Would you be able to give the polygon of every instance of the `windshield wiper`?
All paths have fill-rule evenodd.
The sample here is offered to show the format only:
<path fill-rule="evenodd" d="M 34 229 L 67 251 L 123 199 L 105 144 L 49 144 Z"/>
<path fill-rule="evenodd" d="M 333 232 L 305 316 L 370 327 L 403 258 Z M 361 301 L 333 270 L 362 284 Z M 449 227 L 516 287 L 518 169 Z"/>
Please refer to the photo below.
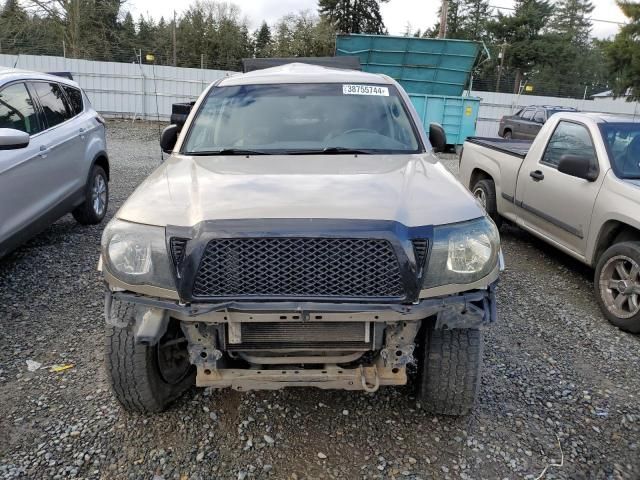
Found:
<path fill-rule="evenodd" d="M 322 149 L 311 149 L 289 150 L 285 150 L 284 153 L 288 155 L 311 155 L 334 154 L 373 154 L 378 152 L 371 150 L 334 146 L 336 147 L 326 147 Z"/>
<path fill-rule="evenodd" d="M 199 156 L 231 155 L 271 155 L 271 153 L 266 151 L 245 149 L 231 148 L 227 148 L 223 149 L 210 151 L 205 151 L 187 152 L 186 155 Z"/>

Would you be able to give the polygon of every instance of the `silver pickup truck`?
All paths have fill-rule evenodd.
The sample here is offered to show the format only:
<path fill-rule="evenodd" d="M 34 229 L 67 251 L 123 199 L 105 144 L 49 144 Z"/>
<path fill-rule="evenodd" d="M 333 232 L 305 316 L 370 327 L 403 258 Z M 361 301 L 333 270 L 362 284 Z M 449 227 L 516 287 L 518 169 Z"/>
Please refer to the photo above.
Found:
<path fill-rule="evenodd" d="M 498 225 L 507 219 L 570 255 L 595 268 L 595 290 L 600 307 L 611 323 L 629 332 L 640 332 L 640 123 L 608 115 L 564 112 L 552 116 L 532 142 L 477 138 L 468 139 L 463 148 L 460 160 L 461 181 L 468 187 Z"/>
<path fill-rule="evenodd" d="M 144 412 L 160 411 L 192 385 L 242 390 L 269 389 L 297 386 L 373 391 L 381 386 L 407 383 L 406 365 L 417 362 L 416 390 L 424 409 L 455 416 L 469 412 L 478 391 L 482 358 L 482 328 L 496 320 L 495 284 L 499 273 L 499 239 L 496 227 L 469 193 L 438 161 L 432 146 L 445 147 L 441 128 L 431 128 L 429 141 L 405 91 L 393 80 L 381 75 L 298 64 L 291 64 L 225 78 L 210 86 L 195 103 L 179 136 L 177 125 L 166 127 L 160 145 L 172 155 L 134 192 L 104 230 L 101 267 L 106 281 L 107 370 L 115 395 L 126 408 Z"/>

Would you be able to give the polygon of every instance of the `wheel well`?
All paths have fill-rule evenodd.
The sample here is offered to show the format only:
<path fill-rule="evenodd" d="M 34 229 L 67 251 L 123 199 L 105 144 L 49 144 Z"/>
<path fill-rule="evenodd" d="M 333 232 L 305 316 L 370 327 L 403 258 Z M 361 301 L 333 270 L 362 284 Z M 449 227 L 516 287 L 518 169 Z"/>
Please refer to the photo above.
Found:
<path fill-rule="evenodd" d="M 508 127 L 507 127 L 503 129 L 503 136 L 508 132 L 512 132 L 512 128 Z"/>
<path fill-rule="evenodd" d="M 593 258 L 594 258 L 593 263 L 595 264 L 604 251 L 613 244 L 625 241 L 640 241 L 640 230 L 618 221 L 612 220 L 606 222 L 601 229 Z"/>
<path fill-rule="evenodd" d="M 493 180 L 491 176 L 489 174 L 482 170 L 478 168 L 477 168 L 472 171 L 470 179 L 469 189 L 472 189 L 475 184 L 480 180 L 486 179 L 491 180 Z"/>
<path fill-rule="evenodd" d="M 98 156 L 94 162 L 94 165 L 97 165 L 103 168 L 107 176 L 107 179 L 109 182 L 110 178 L 110 171 L 109 162 L 106 156 L 102 155 Z"/>

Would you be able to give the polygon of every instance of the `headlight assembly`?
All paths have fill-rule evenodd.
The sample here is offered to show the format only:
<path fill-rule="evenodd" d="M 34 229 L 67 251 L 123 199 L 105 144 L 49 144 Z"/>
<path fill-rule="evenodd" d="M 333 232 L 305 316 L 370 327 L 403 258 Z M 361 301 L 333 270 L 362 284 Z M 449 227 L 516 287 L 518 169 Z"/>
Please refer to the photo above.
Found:
<path fill-rule="evenodd" d="M 171 269 L 170 257 L 167 251 L 164 228 L 133 223 L 114 219 L 107 226 L 102 237 L 102 255 L 108 270 L 112 275 L 124 282 L 135 285 L 148 285 L 175 290 L 175 284 Z"/>
<path fill-rule="evenodd" d="M 500 246 L 499 241 L 499 235 L 495 225 L 487 216 L 471 221 L 434 227 L 434 240 L 430 255 L 423 288 L 428 288 L 450 284 L 466 284 L 476 282 L 491 273 L 497 265 Z"/>

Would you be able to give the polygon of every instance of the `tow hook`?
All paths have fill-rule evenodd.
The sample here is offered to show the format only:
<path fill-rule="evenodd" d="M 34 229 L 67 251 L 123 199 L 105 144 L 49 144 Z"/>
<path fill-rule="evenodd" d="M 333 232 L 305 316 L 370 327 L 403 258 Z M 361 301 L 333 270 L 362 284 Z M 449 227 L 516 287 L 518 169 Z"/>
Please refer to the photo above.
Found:
<path fill-rule="evenodd" d="M 376 392 L 379 388 L 380 384 L 380 381 L 378 373 L 377 366 L 373 365 L 373 369 L 375 376 L 373 385 L 368 383 L 362 365 L 360 367 L 361 383 L 362 387 L 365 392 L 372 393 Z"/>

